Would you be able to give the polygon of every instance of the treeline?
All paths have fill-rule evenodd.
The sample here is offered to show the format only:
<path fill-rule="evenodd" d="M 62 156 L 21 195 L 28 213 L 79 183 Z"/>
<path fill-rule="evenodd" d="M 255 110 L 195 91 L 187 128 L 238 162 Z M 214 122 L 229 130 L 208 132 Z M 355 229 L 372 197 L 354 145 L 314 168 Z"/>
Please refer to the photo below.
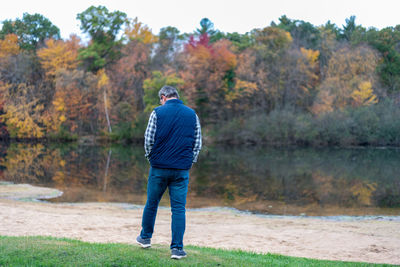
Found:
<path fill-rule="evenodd" d="M 383 29 L 365 28 L 355 23 L 355 17 L 350 17 L 341 28 L 329 22 L 318 27 L 304 21 L 294 20 L 282 16 L 277 23 L 244 34 L 219 32 L 208 18 L 200 20 L 200 27 L 192 33 L 182 33 L 175 27 L 163 27 L 157 35 L 146 25 L 120 11 L 111 12 L 104 6 L 92 6 L 77 15 L 83 33 L 90 37 L 90 41 L 84 45 L 76 34 L 62 41 L 58 28 L 40 14 L 24 14 L 21 19 L 5 20 L 0 32 L 0 102 L 1 137 L 6 138 L 41 138 L 72 139 L 89 135 L 121 140 L 133 140 L 142 138 L 149 113 L 159 102 L 157 92 L 166 83 L 179 88 L 184 101 L 199 113 L 207 141 L 222 142 L 327 145 L 400 145 L 398 116 L 400 112 L 400 25 Z"/>

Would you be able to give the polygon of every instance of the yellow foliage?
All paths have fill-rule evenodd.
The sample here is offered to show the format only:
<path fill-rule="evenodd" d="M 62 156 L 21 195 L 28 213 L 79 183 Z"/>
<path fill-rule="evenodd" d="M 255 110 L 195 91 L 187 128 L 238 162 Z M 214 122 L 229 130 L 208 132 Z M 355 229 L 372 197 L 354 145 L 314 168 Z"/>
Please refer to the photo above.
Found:
<path fill-rule="evenodd" d="M 71 40 L 66 42 L 59 40 L 50 39 L 46 41 L 46 47 L 41 49 L 37 52 L 38 56 L 43 67 L 46 72 L 46 75 L 50 77 L 54 77 L 59 70 L 62 69 L 71 70 L 77 68 L 77 58 L 79 46 L 79 39 L 71 35 Z"/>
<path fill-rule="evenodd" d="M 66 121 L 66 117 L 64 115 L 60 115 L 59 118 L 60 122 L 65 122 Z"/>
<path fill-rule="evenodd" d="M 378 101 L 376 96 L 373 92 L 372 86 L 371 82 L 367 81 L 365 82 L 361 82 L 358 87 L 358 89 L 354 90 L 351 96 L 353 100 L 353 104 L 356 106 L 365 106 L 377 103 Z"/>
<path fill-rule="evenodd" d="M 235 86 L 232 91 L 226 92 L 225 99 L 227 102 L 231 102 L 237 99 L 250 96 L 252 94 L 259 89 L 256 84 L 256 83 L 244 81 L 237 79 L 235 81 Z"/>
<path fill-rule="evenodd" d="M 306 49 L 302 47 L 301 46 L 300 50 L 303 55 L 308 59 L 311 64 L 317 62 L 320 53 L 319 51 L 315 51 L 311 49 Z"/>
<path fill-rule="evenodd" d="M 325 106 L 322 110 L 342 109 L 350 105 L 360 106 L 361 105 L 369 105 L 377 102 L 376 96 L 373 92 L 372 87 L 375 82 L 378 78 L 376 75 L 376 69 L 379 58 L 375 51 L 369 47 L 360 46 L 358 47 L 346 47 L 334 52 L 330 58 L 326 72 L 326 78 L 321 83 L 318 89 L 319 91 L 313 108 L 314 112 L 321 110 L 319 105 L 324 102 L 328 102 L 330 107 Z M 331 98 L 324 100 L 324 98 L 328 96 Z"/>
<path fill-rule="evenodd" d="M 10 34 L 6 35 L 4 40 L 0 40 L 0 58 L 6 57 L 11 55 L 15 55 L 19 53 L 20 49 L 18 43 L 18 39 L 17 35 L 13 34 Z"/>
<path fill-rule="evenodd" d="M 55 100 L 52 102 L 54 106 L 56 111 L 64 111 L 65 107 L 65 105 L 64 98 L 57 96 L 59 97 L 55 97 Z"/>
<path fill-rule="evenodd" d="M 289 43 L 290 43 L 294 40 L 293 39 L 290 33 L 289 32 L 285 32 L 286 38 Z"/>
<path fill-rule="evenodd" d="M 151 29 L 146 25 L 145 25 L 141 22 L 139 22 L 137 17 L 134 19 L 130 20 L 126 27 L 125 32 L 125 33 L 130 40 L 137 40 L 142 42 L 145 44 L 151 44 L 157 42 L 158 40 L 157 36 L 153 35 Z"/>
<path fill-rule="evenodd" d="M 61 167 L 64 167 L 66 163 L 66 161 L 64 160 L 60 160 L 59 163 Z"/>
<path fill-rule="evenodd" d="M 293 39 L 290 33 L 282 29 L 275 27 L 267 27 L 263 29 L 255 31 L 256 40 L 261 44 L 265 45 L 271 49 L 275 50 L 279 50 L 288 48 L 289 46 L 293 41 Z"/>
<path fill-rule="evenodd" d="M 107 75 L 104 70 L 105 69 L 101 69 L 97 72 L 98 80 L 98 85 L 97 83 L 98 88 L 101 88 L 108 85 L 109 83 L 109 79 Z"/>
<path fill-rule="evenodd" d="M 37 103 L 37 100 L 30 100 L 28 97 L 28 92 L 31 88 L 25 84 L 20 83 L 17 90 L 18 94 L 10 95 L 8 91 L 4 91 L 4 85 L 2 89 L 4 96 L 6 100 L 3 107 L 5 114 L 0 115 L 0 121 L 6 123 L 8 131 L 12 137 L 25 138 L 40 138 L 44 136 L 44 128 L 38 125 L 44 122 L 41 114 L 45 106 Z"/>
<path fill-rule="evenodd" d="M 376 189 L 377 187 L 377 183 L 365 184 L 361 182 L 357 182 L 359 183 L 354 184 L 350 189 L 354 196 L 356 196 L 360 204 L 367 205 L 371 205 L 371 197 L 373 193 Z"/>

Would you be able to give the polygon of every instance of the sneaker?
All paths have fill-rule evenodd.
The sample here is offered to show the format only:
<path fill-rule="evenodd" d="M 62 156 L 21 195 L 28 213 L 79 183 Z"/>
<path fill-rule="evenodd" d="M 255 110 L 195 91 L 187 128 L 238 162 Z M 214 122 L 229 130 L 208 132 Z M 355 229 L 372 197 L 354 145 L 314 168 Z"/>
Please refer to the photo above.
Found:
<path fill-rule="evenodd" d="M 143 248 L 150 248 L 151 246 L 151 240 L 150 238 L 146 239 L 141 238 L 140 234 L 136 239 L 136 242 Z"/>
<path fill-rule="evenodd" d="M 182 249 L 173 248 L 171 251 L 171 258 L 174 259 L 179 259 L 183 258 L 187 256 L 186 252 Z"/>

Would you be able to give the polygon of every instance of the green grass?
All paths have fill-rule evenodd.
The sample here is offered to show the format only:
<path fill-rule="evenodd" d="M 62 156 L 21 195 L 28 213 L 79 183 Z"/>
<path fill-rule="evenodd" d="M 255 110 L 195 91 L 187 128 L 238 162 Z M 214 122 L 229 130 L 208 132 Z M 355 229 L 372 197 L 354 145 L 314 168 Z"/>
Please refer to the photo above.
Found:
<path fill-rule="evenodd" d="M 163 266 L 161 267 L 170 266 L 389 266 L 387 265 L 376 265 L 372 264 L 317 260 L 284 256 L 271 254 L 258 254 L 240 251 L 235 251 L 189 246 L 184 247 L 189 256 L 179 261 L 170 259 L 170 251 L 167 246 L 155 245 L 151 248 L 145 250 L 136 245 L 118 244 L 110 244 L 88 243 L 70 239 L 46 237 L 12 237 L 0 236 L 0 266 Z"/>

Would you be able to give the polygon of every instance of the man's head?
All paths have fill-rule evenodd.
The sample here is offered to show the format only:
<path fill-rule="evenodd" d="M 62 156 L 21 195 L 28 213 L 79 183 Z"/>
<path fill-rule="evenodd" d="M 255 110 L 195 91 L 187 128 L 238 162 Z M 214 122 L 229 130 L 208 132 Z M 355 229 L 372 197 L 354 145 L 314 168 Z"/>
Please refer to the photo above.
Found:
<path fill-rule="evenodd" d="M 177 89 L 171 86 L 166 85 L 161 88 L 158 94 L 160 99 L 161 104 L 163 104 L 168 100 L 172 98 L 174 98 L 179 99 L 179 95 Z"/>

